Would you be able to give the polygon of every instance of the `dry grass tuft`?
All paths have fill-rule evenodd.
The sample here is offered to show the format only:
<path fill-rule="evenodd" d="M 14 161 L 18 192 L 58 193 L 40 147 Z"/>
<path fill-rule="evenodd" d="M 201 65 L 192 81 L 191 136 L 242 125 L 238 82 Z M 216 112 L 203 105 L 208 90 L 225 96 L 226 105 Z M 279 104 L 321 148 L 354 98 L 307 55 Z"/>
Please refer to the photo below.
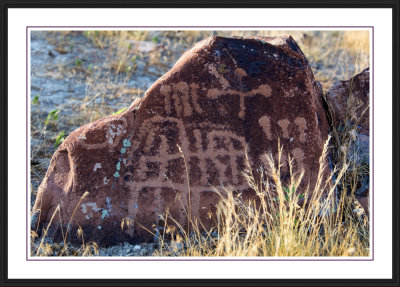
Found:
<path fill-rule="evenodd" d="M 85 192 L 81 197 L 75 208 L 73 213 L 69 221 L 65 235 L 64 233 L 61 215 L 61 209 L 59 204 L 56 209 L 55 209 L 49 222 L 46 228 L 42 232 L 40 240 L 37 232 L 38 226 L 36 227 L 36 231 L 31 230 L 31 256 L 99 256 L 99 247 L 97 243 L 92 241 L 85 243 L 83 229 L 79 225 L 77 231 L 77 238 L 82 241 L 82 245 L 80 248 L 76 249 L 69 245 L 67 241 L 68 237 L 68 233 L 76 211 L 81 202 L 89 195 L 89 192 Z M 57 214 L 58 212 L 59 218 L 59 226 L 61 229 L 63 239 L 63 243 L 58 243 L 54 244 L 46 241 L 49 241 L 47 237 L 50 228 L 54 226 L 53 221 Z M 39 219 L 37 223 L 38 225 L 40 220 Z"/>
<path fill-rule="evenodd" d="M 330 178 L 323 180 L 323 172 L 326 167 L 324 163 L 328 152 L 328 141 L 321 156 L 318 181 L 314 190 L 298 190 L 303 173 L 297 173 L 293 171 L 293 162 L 289 159 L 290 173 L 290 183 L 288 187 L 284 185 L 280 177 L 281 162 L 274 162 L 272 154 L 267 157 L 268 168 L 259 179 L 255 179 L 249 168 L 245 175 L 248 182 L 257 195 L 257 201 L 244 201 L 237 192 L 227 188 L 220 194 L 222 200 L 217 204 L 216 219 L 216 225 L 210 229 L 204 229 L 201 223 L 191 218 L 188 205 L 183 205 L 187 210 L 188 219 L 191 227 L 190 231 L 184 228 L 167 212 L 161 216 L 165 223 L 164 232 L 171 240 L 167 241 L 164 236 L 160 236 L 160 247 L 154 255 L 159 256 L 204 256 L 208 257 L 223 256 L 261 256 L 265 257 L 276 256 L 300 256 L 304 257 L 313 256 L 369 256 L 369 233 L 368 222 L 360 220 L 353 210 L 354 195 L 343 192 L 338 193 L 338 187 L 346 179 L 349 163 L 344 163 L 333 170 Z M 282 154 L 282 148 L 280 148 L 279 159 Z"/>
<path fill-rule="evenodd" d="M 359 161 L 357 152 L 353 149 L 357 136 L 357 120 L 353 107 L 349 101 L 348 124 L 332 131 L 331 146 L 325 146 L 324 157 L 329 149 L 332 161 L 336 165 L 329 183 L 321 181 L 316 191 L 300 190 L 301 171 L 291 173 L 291 184 L 285 187 L 280 177 L 280 163 L 269 158 L 269 169 L 258 180 L 248 172 L 247 179 L 257 193 L 260 205 L 244 201 L 232 190 L 225 190 L 217 207 L 215 227 L 204 231 L 201 222 L 190 220 L 191 231 L 181 226 L 167 213 L 161 216 L 165 219 L 164 234 L 160 237 L 160 246 L 155 255 L 162 256 L 369 256 L 369 224 L 366 215 L 355 211 L 355 192 L 358 179 L 369 174 L 369 164 L 364 160 Z M 66 64 L 57 64 L 48 69 L 50 78 L 82 78 L 86 86 L 84 99 L 69 107 L 76 113 L 71 117 L 60 118 L 44 125 L 47 114 L 32 114 L 31 133 L 38 143 L 32 151 L 32 177 L 37 184 L 42 180 L 50 161 L 55 136 L 64 129 L 69 133 L 72 128 L 111 114 L 130 104 L 134 98 L 143 97 L 144 91 L 143 87 L 132 86 L 131 80 L 143 74 L 158 77 L 167 71 L 185 50 L 191 48 L 194 43 L 212 35 L 231 36 L 259 36 L 292 35 L 308 59 L 316 78 L 326 91 L 335 81 L 348 79 L 369 66 L 369 33 L 364 31 L 264 31 L 87 31 L 83 33 L 104 56 L 99 63 L 78 62 Z M 63 236 L 64 242 L 55 245 L 46 241 L 50 223 L 39 238 L 37 230 L 31 232 L 32 256 L 83 256 L 98 255 L 98 245 L 94 242 L 85 243 L 83 229 L 79 228 L 76 236 L 81 239 L 82 245 L 77 251 L 67 244 L 68 229 Z M 76 32 L 59 32 L 49 33 L 48 42 L 55 46 L 55 51 L 64 55 L 78 49 L 72 40 Z M 143 52 L 135 41 L 152 42 L 156 46 L 149 52 Z M 177 198 L 185 208 L 186 215 L 191 218 L 189 201 L 177 193 Z M 129 228 L 133 223 L 133 219 L 122 219 L 121 229 Z M 51 221 L 58 216 L 61 223 L 61 214 L 59 208 L 54 211 Z M 301 198 L 310 203 L 311 209 L 299 204 Z M 327 196 L 323 197 L 323 190 Z"/>

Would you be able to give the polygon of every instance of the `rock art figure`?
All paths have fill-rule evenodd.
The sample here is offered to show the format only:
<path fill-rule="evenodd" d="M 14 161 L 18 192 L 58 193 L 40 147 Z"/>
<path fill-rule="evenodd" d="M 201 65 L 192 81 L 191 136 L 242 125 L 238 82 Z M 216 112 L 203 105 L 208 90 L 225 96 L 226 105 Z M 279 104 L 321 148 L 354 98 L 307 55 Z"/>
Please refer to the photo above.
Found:
<path fill-rule="evenodd" d="M 185 226 L 188 219 L 187 210 L 190 205 L 190 216 L 209 226 L 213 223 L 208 214 L 214 211 L 219 198 L 214 189 L 221 191 L 228 187 L 250 199 L 254 194 L 242 175 L 247 165 L 246 154 L 255 173 L 266 164 L 264 154 L 277 152 L 279 138 L 285 153 L 289 153 L 295 160 L 295 168 L 305 170 L 304 184 L 314 185 L 318 171 L 318 161 L 328 134 L 328 125 L 322 103 L 322 92 L 314 78 L 305 56 L 291 37 L 255 38 L 234 38 L 212 37 L 199 42 L 182 56 L 172 69 L 154 83 L 147 91 L 142 99 L 138 99 L 124 113 L 99 120 L 81 127 L 69 135 L 55 153 L 45 177 L 39 189 L 34 209 L 41 210 L 38 223 L 47 225 L 56 207 L 60 203 L 64 230 L 79 203 L 71 225 L 72 229 L 82 226 L 86 241 L 93 240 L 103 245 L 115 244 L 122 241 L 147 240 L 152 237 L 142 226 L 154 231 L 153 224 L 158 224 L 158 215 L 168 210 L 172 217 Z M 57 238 L 61 234 L 59 223 L 55 222 L 48 235 Z M 132 219 L 133 224 L 121 230 L 122 218 Z M 87 190 L 90 194 L 80 202 L 80 198 Z"/>

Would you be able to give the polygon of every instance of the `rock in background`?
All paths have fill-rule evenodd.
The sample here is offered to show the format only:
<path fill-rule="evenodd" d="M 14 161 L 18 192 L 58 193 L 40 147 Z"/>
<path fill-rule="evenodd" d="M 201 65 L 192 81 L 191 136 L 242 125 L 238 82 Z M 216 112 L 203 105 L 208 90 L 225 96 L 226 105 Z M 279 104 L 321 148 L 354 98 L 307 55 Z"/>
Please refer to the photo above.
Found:
<path fill-rule="evenodd" d="M 342 124 L 349 120 L 356 122 L 358 126 L 359 134 L 365 135 L 369 136 L 369 78 L 370 76 L 369 67 L 352 78 L 345 81 L 339 81 L 333 84 L 333 85 L 326 94 L 326 98 L 331 107 L 332 117 L 334 126 L 338 127 Z"/>
<path fill-rule="evenodd" d="M 295 160 L 295 170 L 305 170 L 303 185 L 315 185 L 319 164 L 319 158 L 328 135 L 328 124 L 322 102 L 322 91 L 315 80 L 307 60 L 292 37 L 250 38 L 232 38 L 212 37 L 200 42 L 192 49 L 184 54 L 172 69 L 153 84 L 142 99 L 136 101 L 124 113 L 108 117 L 80 127 L 69 135 L 54 154 L 45 178 L 39 188 L 34 210 L 40 210 L 39 223 L 47 226 L 55 209 L 60 205 L 63 226 L 54 221 L 48 236 L 56 238 L 61 236 L 61 227 L 67 228 L 70 218 L 73 231 L 81 226 L 87 241 L 92 240 L 104 245 L 133 240 L 149 240 L 152 236 L 143 227 L 153 231 L 158 223 L 159 214 L 163 214 L 168 208 L 170 215 L 185 227 L 189 217 L 201 220 L 206 227 L 213 224 L 208 215 L 214 211 L 219 198 L 213 188 L 223 192 L 224 187 L 231 187 L 245 198 L 252 198 L 254 194 L 242 175 L 247 165 L 245 154 L 249 156 L 249 164 L 256 175 L 260 167 L 266 167 L 265 155 L 271 152 L 277 155 L 278 137 L 284 147 L 284 154 L 290 154 Z M 283 176 L 289 177 L 287 162 L 283 166 Z M 130 223 L 121 228 L 121 222 L 124 218 Z M 88 196 L 81 199 L 85 192 L 89 192 Z"/>
<path fill-rule="evenodd" d="M 332 117 L 332 123 L 334 128 L 339 131 L 346 129 L 348 131 L 352 144 L 347 152 L 349 162 L 353 162 L 358 166 L 365 166 L 366 172 L 361 173 L 357 171 L 358 177 L 359 175 L 356 193 L 356 198 L 367 213 L 369 212 L 369 126 L 370 119 L 369 114 L 369 92 L 370 88 L 369 81 L 370 77 L 369 67 L 349 80 L 335 82 L 326 94 L 326 99 L 330 108 L 330 113 Z"/>

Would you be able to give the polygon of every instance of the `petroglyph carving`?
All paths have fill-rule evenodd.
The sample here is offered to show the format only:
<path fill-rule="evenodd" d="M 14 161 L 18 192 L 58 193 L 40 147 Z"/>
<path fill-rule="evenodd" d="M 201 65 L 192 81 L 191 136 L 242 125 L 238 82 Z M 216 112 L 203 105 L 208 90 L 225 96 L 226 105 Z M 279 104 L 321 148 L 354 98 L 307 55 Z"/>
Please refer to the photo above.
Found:
<path fill-rule="evenodd" d="M 304 142 L 306 138 L 305 136 L 306 124 L 307 124 L 305 119 L 301 117 L 297 117 L 294 122 L 295 122 L 296 126 L 297 125 L 300 132 L 300 141 L 303 142 Z"/>
<path fill-rule="evenodd" d="M 180 82 L 175 85 L 174 86 L 174 91 L 175 91 L 180 94 L 180 98 L 182 99 L 183 111 L 183 115 L 186 116 L 191 116 L 192 114 L 192 109 L 190 105 L 189 104 L 189 87 L 187 83 L 183 82 Z"/>
<path fill-rule="evenodd" d="M 98 149 L 103 148 L 107 146 L 111 148 L 115 147 L 120 141 L 122 137 L 126 134 L 127 122 L 125 118 L 121 117 L 116 120 L 112 118 L 102 120 L 109 123 L 109 128 L 102 130 L 102 133 L 96 131 L 96 134 L 92 134 L 92 132 L 96 127 L 94 122 L 81 132 L 81 133 L 78 137 L 78 139 L 84 148 L 89 149 Z"/>
<path fill-rule="evenodd" d="M 240 118 L 244 118 L 245 114 L 245 108 L 244 101 L 245 97 L 252 97 L 258 94 L 259 94 L 267 98 L 271 96 L 272 91 L 269 85 L 267 84 L 263 84 L 259 86 L 259 87 L 248 92 L 244 92 L 236 90 L 228 89 L 221 90 L 217 89 L 209 89 L 206 96 L 211 99 L 216 99 L 221 96 L 224 95 L 239 95 L 240 105 L 240 109 L 239 116 Z"/>
<path fill-rule="evenodd" d="M 177 115 L 181 115 L 182 109 L 182 99 L 178 94 L 174 93 L 173 95 L 172 93 L 172 97 L 174 100 L 174 104 L 175 110 Z"/>
<path fill-rule="evenodd" d="M 217 70 L 213 64 L 208 64 L 208 68 L 210 73 L 211 74 L 217 78 L 221 84 L 222 88 L 225 90 L 229 87 L 229 83 Z"/>
<path fill-rule="evenodd" d="M 149 88 L 142 99 L 135 101 L 125 112 L 90 123 L 72 132 L 63 142 L 54 155 L 45 178 L 39 188 L 34 209 L 41 211 L 40 231 L 47 227 L 55 208 L 59 203 L 62 208 L 62 225 L 66 227 L 70 218 L 74 217 L 71 228 L 83 227 L 87 241 L 93 240 L 104 246 L 131 240 L 146 241 L 151 239 L 149 232 L 161 224 L 159 215 L 167 210 L 182 227 L 190 229 L 186 208 L 190 202 L 193 219 L 204 224 L 204 228 L 214 227 L 214 219 L 209 219 L 209 212 L 213 213 L 220 198 L 214 191 L 225 193 L 224 187 L 238 192 L 245 201 L 257 198 L 242 173 L 247 167 L 258 179 L 263 167 L 268 167 L 262 156 L 266 154 L 276 157 L 278 138 L 282 139 L 283 152 L 281 174 L 285 185 L 291 179 L 285 155 L 293 159 L 295 173 L 304 168 L 304 176 L 300 184 L 312 188 L 320 177 L 314 163 L 318 163 L 324 143 L 328 136 L 329 126 L 321 100 L 323 95 L 316 82 L 307 61 L 292 37 L 274 41 L 270 38 L 234 39 L 213 37 L 203 41 L 186 53 L 172 69 Z M 121 232 L 121 218 L 133 220 L 134 224 Z M 104 206 L 104 201 L 108 196 L 114 205 L 112 209 Z M 85 191 L 91 192 L 84 202 L 78 202 Z M 63 237 L 59 228 L 53 239 Z M 272 41 L 278 43 L 276 47 L 267 43 Z M 94 203 L 82 207 L 80 203 Z M 74 213 L 78 203 L 79 209 Z"/>
<path fill-rule="evenodd" d="M 276 121 L 282 131 L 281 136 L 282 138 L 289 139 L 289 135 L 290 137 L 290 142 L 293 142 L 294 138 L 292 137 L 298 135 L 293 135 L 293 131 L 291 128 L 293 123 L 291 123 L 287 118 Z M 302 143 L 306 141 L 306 135 L 305 131 L 307 130 L 307 123 L 305 119 L 301 117 L 295 117 L 297 118 L 293 121 L 296 126 L 296 127 L 299 132 L 299 139 Z M 267 115 L 265 115 L 259 118 L 259 124 L 262 128 L 266 137 L 268 140 L 272 140 L 272 136 L 271 134 L 272 124 L 273 124 L 270 119 Z"/>
<path fill-rule="evenodd" d="M 194 109 L 199 114 L 203 113 L 203 111 L 199 105 L 197 99 L 198 101 L 198 93 L 199 85 L 196 83 L 191 83 L 190 86 L 191 93 L 191 97 Z"/>
<path fill-rule="evenodd" d="M 234 72 L 237 78 L 238 77 L 240 79 L 241 79 L 246 76 L 247 76 L 247 74 L 244 70 L 240 68 L 236 68 Z"/>
<path fill-rule="evenodd" d="M 160 93 L 165 97 L 165 109 L 168 115 L 171 115 L 172 109 L 171 101 L 172 99 L 175 110 L 177 116 L 191 116 L 194 109 L 198 114 L 202 114 L 203 110 L 198 103 L 198 91 L 200 87 L 197 83 L 192 83 L 189 85 L 184 82 L 180 82 L 173 85 L 173 89 L 170 85 L 162 85 L 160 88 Z M 271 96 L 272 90 L 268 84 L 261 84 L 255 89 L 248 92 L 244 92 L 236 90 L 228 89 L 229 84 L 218 72 L 213 65 L 210 65 L 210 72 L 220 80 L 223 88 L 222 90 L 216 89 L 208 89 L 206 96 L 211 99 L 216 99 L 223 95 L 239 95 L 240 107 L 239 117 L 242 118 L 245 116 L 245 97 L 252 97 L 258 94 L 262 95 L 267 98 Z M 245 72 L 241 69 L 237 69 L 240 76 L 242 77 Z"/>
<path fill-rule="evenodd" d="M 282 119 L 277 122 L 280 127 L 281 127 L 282 133 L 282 137 L 288 139 L 289 137 L 289 133 L 288 129 L 289 123 L 290 123 L 288 119 Z"/>
<path fill-rule="evenodd" d="M 192 132 L 194 133 L 195 141 L 195 149 L 198 150 L 202 149 L 202 140 L 201 131 L 198 129 L 196 129 Z"/>
<path fill-rule="evenodd" d="M 181 148 L 184 156 L 190 159 L 191 166 L 195 169 L 200 171 L 200 177 L 193 185 L 206 186 L 210 184 L 210 175 L 208 172 L 210 165 L 215 167 L 214 175 L 219 179 L 221 183 L 228 182 L 239 185 L 242 184 L 240 165 L 244 162 L 244 157 L 247 145 L 243 137 L 238 136 L 223 126 L 224 130 L 218 130 L 212 129 L 212 124 L 203 126 L 202 129 L 206 139 L 202 141 L 202 131 L 199 129 L 193 129 L 193 137 L 192 142 L 189 142 L 186 129 L 192 129 L 192 127 L 185 127 L 180 119 L 170 117 L 164 118 L 158 116 L 148 120 L 143 126 L 147 127 L 140 130 L 138 134 L 139 138 L 147 133 L 144 140 L 144 146 L 139 145 L 136 150 L 131 151 L 132 154 L 139 152 L 142 147 L 145 152 L 134 165 L 135 169 L 134 179 L 137 187 L 145 187 L 143 186 L 156 187 L 164 186 L 167 179 L 166 174 L 171 171 L 172 163 L 182 159 L 182 155 L 174 144 L 168 141 L 163 132 L 176 134 L 178 140 L 178 144 Z M 174 169 L 175 177 L 168 179 L 174 184 L 182 184 L 182 180 L 184 176 L 184 170 L 178 170 Z M 164 132 L 161 127 L 167 123 L 174 125 L 169 125 L 170 130 Z"/>
<path fill-rule="evenodd" d="M 169 116 L 172 112 L 171 99 L 172 99 L 176 114 L 178 117 L 183 116 L 191 116 L 193 112 L 193 108 L 199 114 L 204 113 L 198 103 L 198 92 L 199 86 L 196 82 L 189 85 L 183 81 L 178 83 L 171 86 L 169 85 L 162 85 L 160 88 L 160 93 L 164 96 L 165 100 L 165 110 Z"/>
<path fill-rule="evenodd" d="M 167 114 L 170 114 L 171 112 L 171 96 L 172 90 L 170 86 L 168 85 L 162 85 L 160 88 L 160 93 L 164 96 L 165 100 L 165 107 Z"/>
<path fill-rule="evenodd" d="M 264 132 L 264 133 L 268 140 L 272 140 L 271 131 L 271 121 L 270 119 L 266 114 L 259 119 L 259 124 L 262 128 Z"/>

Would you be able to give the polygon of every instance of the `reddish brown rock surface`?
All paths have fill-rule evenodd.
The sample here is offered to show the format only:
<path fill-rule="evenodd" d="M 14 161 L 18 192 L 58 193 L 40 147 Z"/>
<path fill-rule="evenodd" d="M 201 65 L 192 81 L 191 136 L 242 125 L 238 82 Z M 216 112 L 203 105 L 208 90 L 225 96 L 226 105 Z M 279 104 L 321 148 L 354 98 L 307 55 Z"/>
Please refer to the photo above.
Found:
<path fill-rule="evenodd" d="M 55 208 L 60 204 L 64 229 L 85 191 L 91 192 L 80 204 L 72 222 L 73 227 L 82 226 L 86 240 L 92 240 L 105 245 L 127 240 L 144 240 L 152 237 L 138 223 L 151 230 L 158 217 L 168 208 L 172 216 L 185 226 L 187 219 L 182 203 L 189 200 L 188 185 L 190 189 L 191 216 L 199 219 L 208 227 L 211 223 L 208 213 L 214 209 L 219 198 L 213 191 L 213 186 L 222 191 L 221 186 L 229 186 L 242 193 L 244 198 L 251 196 L 252 192 L 242 175 L 245 165 L 245 152 L 249 157 L 251 166 L 255 171 L 261 166 L 265 166 L 264 155 L 270 151 L 276 155 L 279 137 L 285 153 L 289 153 L 295 158 L 295 168 L 305 170 L 304 183 L 315 182 L 318 171 L 318 161 L 328 134 L 328 124 L 322 104 L 322 92 L 315 80 L 305 57 L 292 37 L 263 38 L 251 39 L 212 37 L 200 42 L 182 56 L 172 69 L 149 88 L 143 99 L 135 101 L 126 112 L 90 123 L 72 132 L 55 153 L 45 178 L 40 187 L 34 209 L 41 209 L 40 223 L 48 223 Z M 121 231 L 121 218 L 129 218 L 135 221 L 134 225 Z M 50 236 L 60 236 L 60 227 L 55 223 Z M 289 171 L 285 165 L 284 174 Z M 185 160 L 188 173 L 186 177 Z"/>
<path fill-rule="evenodd" d="M 358 120 L 360 128 L 360 134 L 369 135 L 369 78 L 370 76 L 368 67 L 366 69 L 349 80 L 336 82 L 329 90 L 326 94 L 326 99 L 331 108 L 332 119 L 334 126 L 338 127 L 339 125 L 344 123 L 348 119 L 353 121 Z"/>

